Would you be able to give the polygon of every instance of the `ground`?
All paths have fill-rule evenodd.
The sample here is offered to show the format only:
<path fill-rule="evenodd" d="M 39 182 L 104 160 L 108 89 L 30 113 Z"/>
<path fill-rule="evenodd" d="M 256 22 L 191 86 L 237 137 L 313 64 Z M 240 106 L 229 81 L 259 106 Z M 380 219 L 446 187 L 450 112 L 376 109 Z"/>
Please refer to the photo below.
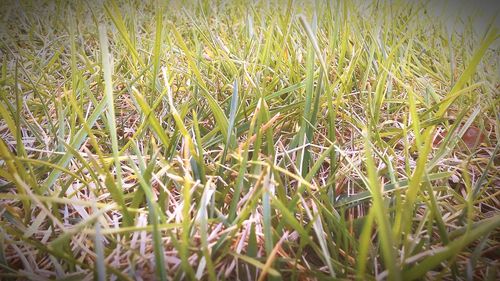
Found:
<path fill-rule="evenodd" d="M 455 13 L 456 6 L 436 6 L 420 1 L 318 1 L 305 4 L 288 1 L 107 1 L 5 1 L 0 4 L 0 278 L 7 280 L 91 279 L 156 280 L 300 280 L 373 279 L 406 280 L 423 279 L 498 280 L 500 236 L 499 114 L 499 24 L 488 16 L 494 7 L 471 7 Z"/>

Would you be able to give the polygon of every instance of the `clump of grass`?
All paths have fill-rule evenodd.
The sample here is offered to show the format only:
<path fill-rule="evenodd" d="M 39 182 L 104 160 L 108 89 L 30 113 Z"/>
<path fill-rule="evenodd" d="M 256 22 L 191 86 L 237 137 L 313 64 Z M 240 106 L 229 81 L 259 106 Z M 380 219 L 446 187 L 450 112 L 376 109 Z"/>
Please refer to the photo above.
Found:
<path fill-rule="evenodd" d="M 297 3 L 194 1 L 190 4 L 111 0 L 102 2 L 2 2 L 0 12 L 0 136 L 0 278 L 16 280 L 38 279 L 281 280 L 357 279 L 361 280 L 472 279 L 497 279 L 500 218 L 498 161 L 500 124 L 498 103 L 499 31 L 494 18 L 483 30 L 474 27 L 475 17 L 466 22 L 437 16 L 426 3 L 398 1 L 348 2 L 317 1 L 304 6 Z M 481 140 L 473 144 L 463 137 Z"/>

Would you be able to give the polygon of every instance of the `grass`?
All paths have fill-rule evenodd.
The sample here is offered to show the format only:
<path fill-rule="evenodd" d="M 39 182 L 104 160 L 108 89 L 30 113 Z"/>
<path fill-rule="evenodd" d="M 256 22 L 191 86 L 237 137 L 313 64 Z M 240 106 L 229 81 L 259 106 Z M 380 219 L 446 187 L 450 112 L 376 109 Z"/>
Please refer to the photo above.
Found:
<path fill-rule="evenodd" d="M 303 5 L 292 1 L 176 2 L 108 1 L 101 2 L 9 1 L 0 3 L 0 279 L 5 280 L 68 280 L 73 279 L 152 280 L 329 280 L 346 279 L 369 280 L 497 280 L 500 266 L 499 140 L 499 26 L 496 18 L 479 27 L 480 14 L 470 12 L 471 17 L 436 16 L 435 7 L 426 2 L 388 1 L 320 1 Z M 482 133 L 481 141 L 470 145 L 470 128 Z"/>

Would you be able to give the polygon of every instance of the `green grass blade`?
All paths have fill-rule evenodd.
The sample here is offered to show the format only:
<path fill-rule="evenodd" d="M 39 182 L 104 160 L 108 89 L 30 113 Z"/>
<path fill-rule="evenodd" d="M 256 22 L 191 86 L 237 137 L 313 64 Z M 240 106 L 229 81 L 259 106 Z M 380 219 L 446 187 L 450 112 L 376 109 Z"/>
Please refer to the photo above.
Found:
<path fill-rule="evenodd" d="M 426 257 L 416 265 L 403 272 L 403 276 L 405 280 L 413 280 L 421 278 L 428 272 L 439 265 L 444 261 L 458 254 L 460 250 L 469 244 L 478 239 L 482 236 L 492 231 L 496 228 L 500 227 L 500 216 L 497 215 L 489 219 L 486 219 L 475 225 L 475 228 L 466 233 L 461 237 L 455 238 L 453 242 L 442 248 L 436 251 L 431 251 L 430 255 Z"/>
<path fill-rule="evenodd" d="M 393 244 L 394 239 L 393 239 L 385 205 L 381 192 L 380 180 L 377 177 L 377 172 L 372 153 L 370 138 L 370 130 L 366 131 L 365 148 L 366 166 L 368 174 L 369 188 L 373 198 L 373 206 L 374 214 L 379 230 L 379 239 L 381 243 L 381 250 L 385 265 L 389 272 L 389 279 L 394 280 L 401 280 L 400 269 L 396 257 L 395 248 Z"/>

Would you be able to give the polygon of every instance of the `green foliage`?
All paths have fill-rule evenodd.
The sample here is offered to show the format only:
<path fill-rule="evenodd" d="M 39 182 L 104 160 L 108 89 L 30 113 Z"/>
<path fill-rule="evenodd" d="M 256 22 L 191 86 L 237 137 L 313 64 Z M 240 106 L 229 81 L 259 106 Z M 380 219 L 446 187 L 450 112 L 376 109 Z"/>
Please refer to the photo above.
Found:
<path fill-rule="evenodd" d="M 304 4 L 292 1 L 135 1 L 108 0 L 103 2 L 33 1 L 0 3 L 0 276 L 2 280 L 60 279 L 133 280 L 137 278 L 163 280 L 347 280 L 497 279 L 498 255 L 491 250 L 499 248 L 498 161 L 500 128 L 498 103 L 499 31 L 493 18 L 487 28 L 478 30 L 476 17 L 466 21 L 439 17 L 429 3 L 406 1 L 317 1 Z M 473 147 L 464 139 L 479 130 L 479 142 Z"/>

